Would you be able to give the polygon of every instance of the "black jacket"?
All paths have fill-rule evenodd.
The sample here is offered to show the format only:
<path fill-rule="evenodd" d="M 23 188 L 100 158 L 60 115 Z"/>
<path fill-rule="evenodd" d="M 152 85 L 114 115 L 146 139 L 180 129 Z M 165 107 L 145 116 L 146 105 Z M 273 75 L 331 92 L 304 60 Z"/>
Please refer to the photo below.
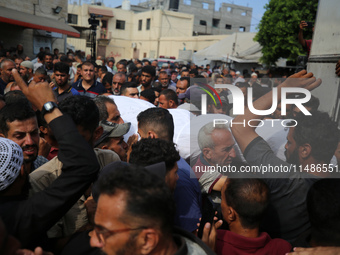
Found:
<path fill-rule="evenodd" d="M 50 124 L 50 126 L 59 144 L 59 150 L 58 157 L 63 164 L 62 173 L 51 185 L 43 191 L 36 194 L 28 199 L 9 197 L 0 197 L 0 215 L 6 226 L 8 232 L 16 237 L 22 243 L 22 247 L 27 248 L 33 248 L 38 245 L 43 247 L 46 235 L 46 231 L 52 227 L 77 201 L 89 186 L 96 178 L 99 170 L 99 165 L 93 150 L 90 146 L 81 136 L 78 132 L 75 125 L 69 116 L 64 115 L 53 120 Z"/>

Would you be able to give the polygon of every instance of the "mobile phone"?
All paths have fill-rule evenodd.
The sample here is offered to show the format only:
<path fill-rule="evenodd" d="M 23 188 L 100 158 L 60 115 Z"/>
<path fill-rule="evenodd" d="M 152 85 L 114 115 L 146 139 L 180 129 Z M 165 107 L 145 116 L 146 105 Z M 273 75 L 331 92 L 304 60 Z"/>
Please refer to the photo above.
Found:
<path fill-rule="evenodd" d="M 312 22 L 306 22 L 307 24 L 307 28 L 312 29 L 314 25 L 314 23 Z"/>
<path fill-rule="evenodd" d="M 202 213 L 202 217 L 200 223 L 200 224 L 197 235 L 200 238 L 202 238 L 204 226 L 208 222 L 211 224 L 213 224 L 213 220 L 215 215 L 215 209 L 214 204 L 210 197 L 206 196 L 202 197 L 203 204 Z"/>

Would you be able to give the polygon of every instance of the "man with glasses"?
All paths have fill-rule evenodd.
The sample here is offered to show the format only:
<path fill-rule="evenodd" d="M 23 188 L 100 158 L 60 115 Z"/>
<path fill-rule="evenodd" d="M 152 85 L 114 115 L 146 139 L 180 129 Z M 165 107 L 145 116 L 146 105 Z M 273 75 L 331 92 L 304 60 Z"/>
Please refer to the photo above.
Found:
<path fill-rule="evenodd" d="M 178 254 L 215 254 L 204 245 L 197 237 L 188 232 L 174 228 L 172 221 L 175 211 L 175 207 L 171 192 L 160 177 L 145 170 L 144 168 L 132 166 L 122 165 L 115 167 L 113 164 L 104 169 L 94 189 L 99 195 L 95 219 L 95 225 L 94 229 L 90 234 L 91 238 L 90 243 L 92 247 L 98 247 L 106 254 Z"/>
<path fill-rule="evenodd" d="M 126 75 L 123 73 L 117 73 L 113 76 L 112 83 L 112 90 L 114 94 L 115 95 L 119 95 L 120 93 L 121 87 L 126 81 Z"/>

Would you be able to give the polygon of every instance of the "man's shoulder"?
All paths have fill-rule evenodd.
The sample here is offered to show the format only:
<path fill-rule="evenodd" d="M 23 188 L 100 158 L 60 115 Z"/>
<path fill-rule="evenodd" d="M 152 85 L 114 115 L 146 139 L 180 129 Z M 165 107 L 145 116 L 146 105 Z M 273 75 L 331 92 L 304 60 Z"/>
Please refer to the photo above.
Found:
<path fill-rule="evenodd" d="M 51 185 L 60 175 L 62 170 L 62 162 L 57 158 L 59 157 L 55 157 L 48 162 L 44 164 L 31 173 L 29 175 L 29 180 L 33 189 L 34 193 L 43 190 L 47 187 Z"/>
<path fill-rule="evenodd" d="M 36 159 L 33 163 L 34 169 L 36 169 L 48 162 L 48 158 L 47 160 L 45 157 L 38 155 Z"/>
<path fill-rule="evenodd" d="M 70 92 L 74 95 L 80 95 L 80 93 L 73 87 L 72 86 Z"/>

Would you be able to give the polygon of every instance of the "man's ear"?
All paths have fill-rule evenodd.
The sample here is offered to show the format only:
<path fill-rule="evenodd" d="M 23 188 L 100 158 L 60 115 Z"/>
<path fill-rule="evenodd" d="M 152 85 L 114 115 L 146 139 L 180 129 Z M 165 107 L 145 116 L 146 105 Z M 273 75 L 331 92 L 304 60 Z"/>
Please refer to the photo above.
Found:
<path fill-rule="evenodd" d="M 299 157 L 303 159 L 305 159 L 312 155 L 311 154 L 312 148 L 310 144 L 306 143 L 300 146 L 299 147 L 298 151 L 299 153 Z"/>
<path fill-rule="evenodd" d="M 140 254 L 150 254 L 157 246 L 159 242 L 160 236 L 159 238 L 159 234 L 155 229 L 149 228 L 147 229 L 145 229 L 139 234 L 137 242 L 137 246 L 140 250 Z"/>
<path fill-rule="evenodd" d="M 45 136 L 47 133 L 47 128 L 43 126 L 40 126 L 39 128 L 40 132 L 44 134 Z"/>
<path fill-rule="evenodd" d="M 169 100 L 169 105 L 171 109 L 174 105 L 175 104 L 173 100 Z"/>
<path fill-rule="evenodd" d="M 151 131 L 148 131 L 147 135 L 148 137 L 153 139 L 158 138 L 158 136 L 154 131 L 150 130 Z"/>
<path fill-rule="evenodd" d="M 0 137 L 6 138 L 3 133 L 0 133 Z"/>
<path fill-rule="evenodd" d="M 211 148 L 203 148 L 203 151 L 202 152 L 204 157 L 209 160 L 210 158 L 211 160 L 212 153 Z"/>
<path fill-rule="evenodd" d="M 103 127 L 99 126 L 95 129 L 93 139 L 94 137 L 94 141 L 96 141 L 102 136 L 103 132 Z"/>
<path fill-rule="evenodd" d="M 228 224 L 229 224 L 234 221 L 238 218 L 238 214 L 237 213 L 233 208 L 229 206 L 228 209 L 227 216 Z"/>

